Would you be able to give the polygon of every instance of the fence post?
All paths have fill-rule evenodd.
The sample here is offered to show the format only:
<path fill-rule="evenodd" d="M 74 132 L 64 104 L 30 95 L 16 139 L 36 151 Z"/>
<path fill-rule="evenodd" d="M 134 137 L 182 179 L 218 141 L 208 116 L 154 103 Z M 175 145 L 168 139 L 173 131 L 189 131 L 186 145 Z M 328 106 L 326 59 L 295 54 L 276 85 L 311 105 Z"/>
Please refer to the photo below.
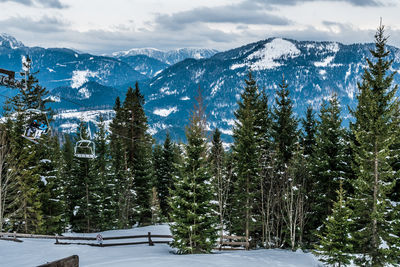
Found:
<path fill-rule="evenodd" d="M 16 231 L 14 231 L 13 234 L 14 240 L 16 240 Z"/>
<path fill-rule="evenodd" d="M 58 238 L 58 234 L 55 235 L 56 243 L 57 245 L 59 243 Z"/>
<path fill-rule="evenodd" d="M 148 238 L 149 246 L 154 246 L 154 244 L 151 238 L 151 232 L 148 232 Z"/>

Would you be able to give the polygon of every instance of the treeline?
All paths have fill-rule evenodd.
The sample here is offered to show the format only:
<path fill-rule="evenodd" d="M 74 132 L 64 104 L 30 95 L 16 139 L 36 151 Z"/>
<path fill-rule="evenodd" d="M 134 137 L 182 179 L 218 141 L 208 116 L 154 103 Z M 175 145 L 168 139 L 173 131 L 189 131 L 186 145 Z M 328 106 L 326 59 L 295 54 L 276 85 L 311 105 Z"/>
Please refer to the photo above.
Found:
<path fill-rule="evenodd" d="M 357 255 L 356 263 L 362 266 L 381 266 L 389 263 L 398 264 L 400 255 L 400 178 L 400 107 L 389 59 L 382 25 L 375 36 L 376 45 L 359 86 L 357 109 L 350 111 L 354 118 L 349 128 L 343 128 L 340 102 L 335 94 L 325 101 L 317 114 L 310 106 L 303 119 L 299 119 L 294 113 L 289 91 L 290 84 L 284 79 L 276 92 L 273 106 L 267 93 L 259 88 L 250 72 L 235 114 L 236 122 L 233 131 L 234 142 L 228 152 L 224 149 L 219 129 L 215 129 L 209 140 L 203 100 L 200 93 L 186 129 L 186 144 L 172 142 L 168 133 L 162 145 L 156 143 L 148 133 L 147 119 L 143 108 L 144 98 L 136 82 L 135 88 L 129 88 L 122 103 L 118 97 L 114 105 L 115 116 L 109 126 L 109 135 L 101 118 L 95 135 L 96 159 L 85 159 L 74 157 L 74 144 L 78 139 L 89 139 L 85 123 L 81 123 L 75 136 L 65 135 L 63 145 L 59 145 L 59 136 L 50 133 L 42 137 L 38 146 L 23 138 L 26 123 L 34 118 L 41 119 L 42 114 L 27 116 L 26 109 L 40 109 L 45 111 L 47 91 L 39 85 L 33 76 L 29 76 L 28 87 L 7 103 L 5 120 L 0 124 L 0 230 L 33 233 L 60 233 L 64 231 L 91 232 L 169 222 L 174 238 L 172 245 L 181 253 L 205 253 L 215 247 L 218 236 L 225 234 L 247 236 L 252 248 L 270 248 L 311 249 L 322 255 L 327 263 L 346 265 Z"/>

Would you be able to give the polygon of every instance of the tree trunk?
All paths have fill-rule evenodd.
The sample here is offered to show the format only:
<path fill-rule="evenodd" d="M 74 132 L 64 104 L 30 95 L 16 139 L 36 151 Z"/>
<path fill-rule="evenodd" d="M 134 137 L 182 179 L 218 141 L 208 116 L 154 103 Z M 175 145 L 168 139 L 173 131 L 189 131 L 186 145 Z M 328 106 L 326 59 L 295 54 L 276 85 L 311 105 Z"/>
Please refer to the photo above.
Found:
<path fill-rule="evenodd" d="M 378 168 L 379 164 L 378 159 L 378 155 L 377 140 L 375 140 L 374 151 L 374 178 L 373 199 L 373 208 L 372 213 L 374 217 L 373 216 L 372 225 L 372 246 L 373 250 L 372 261 L 373 263 L 375 260 L 375 255 L 373 255 L 377 252 L 378 248 L 378 239 L 377 220 L 376 216 L 377 210 L 377 200 L 379 188 L 379 177 Z"/>
<path fill-rule="evenodd" d="M 250 211 L 250 204 L 249 193 L 250 195 L 249 188 L 249 178 L 247 174 L 246 181 L 246 230 L 245 228 L 246 241 L 249 242 L 249 229 Z M 249 247 L 245 248 L 248 249 L 248 248 Z"/>

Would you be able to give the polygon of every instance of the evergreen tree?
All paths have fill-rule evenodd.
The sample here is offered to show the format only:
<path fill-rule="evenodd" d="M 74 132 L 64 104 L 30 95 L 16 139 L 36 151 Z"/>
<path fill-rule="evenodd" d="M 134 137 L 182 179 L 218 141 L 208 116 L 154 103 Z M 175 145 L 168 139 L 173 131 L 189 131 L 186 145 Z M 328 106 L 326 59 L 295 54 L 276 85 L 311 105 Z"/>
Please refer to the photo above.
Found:
<path fill-rule="evenodd" d="M 274 235 L 273 242 L 275 246 L 280 247 L 285 244 L 285 235 L 289 233 L 291 228 L 289 224 L 284 222 L 289 220 L 283 217 L 282 213 L 285 208 L 285 196 L 287 192 L 288 185 L 291 181 L 289 170 L 290 163 L 299 141 L 299 136 L 297 128 L 298 123 L 293 112 L 293 103 L 289 96 L 290 93 L 284 77 L 279 87 L 280 89 L 276 92 L 275 105 L 272 114 L 273 121 L 272 126 L 272 133 L 274 150 L 273 159 L 273 173 L 270 174 L 270 180 L 269 184 L 271 192 L 268 198 L 273 198 L 270 212 L 273 217 L 269 220 L 274 223 L 271 233 L 268 235 Z"/>
<path fill-rule="evenodd" d="M 293 113 L 293 106 L 292 101 L 289 96 L 290 93 L 288 89 L 288 85 L 285 79 L 283 78 L 282 82 L 279 86 L 280 90 L 277 91 L 276 104 L 273 110 L 273 116 L 274 122 L 272 127 L 273 131 L 273 137 L 276 148 L 280 171 L 284 171 L 293 154 L 293 151 L 295 151 L 295 145 L 298 141 L 297 121 Z"/>
<path fill-rule="evenodd" d="M 320 122 L 317 128 L 315 149 L 312 160 L 312 172 L 313 178 L 310 196 L 311 210 L 310 220 L 308 224 L 307 233 L 311 235 L 312 229 L 316 229 L 322 226 L 327 216 L 331 214 L 332 204 L 336 198 L 336 192 L 339 188 L 339 183 L 342 179 L 344 185 L 348 187 L 348 176 L 350 161 L 346 152 L 347 145 L 344 138 L 345 133 L 341 125 L 342 121 L 340 113 L 340 108 L 336 93 L 333 94 L 328 102 L 324 102 L 320 111 Z M 313 236 L 307 236 L 307 239 L 313 240 Z"/>
<path fill-rule="evenodd" d="M 211 152 L 209 156 L 209 162 L 211 170 L 212 176 L 212 182 L 215 189 L 216 194 L 214 197 L 218 204 L 219 223 L 220 237 L 222 241 L 223 233 L 225 229 L 224 225 L 228 198 L 230 189 L 230 182 L 226 174 L 225 167 L 225 154 L 221 138 L 221 133 L 218 128 L 213 132 Z"/>
<path fill-rule="evenodd" d="M 65 203 L 64 210 L 64 215 L 62 219 L 65 222 L 64 231 L 69 229 L 65 228 L 71 224 L 74 219 L 74 210 L 77 205 L 77 198 L 76 196 L 78 192 L 75 190 L 76 186 L 75 185 L 76 179 L 74 179 L 74 176 L 76 168 L 76 162 L 74 159 L 74 147 L 72 143 L 71 138 L 69 134 L 65 134 L 64 139 L 64 143 L 61 149 L 61 154 L 62 156 L 61 161 L 60 178 L 63 189 L 62 201 Z"/>
<path fill-rule="evenodd" d="M 212 202 L 214 194 L 211 182 L 211 174 L 209 170 L 206 157 L 207 149 L 207 144 L 205 134 L 205 128 L 204 113 L 201 96 L 199 96 L 198 104 L 190 119 L 190 123 L 186 130 L 187 145 L 185 147 L 185 156 L 182 168 L 175 180 L 175 187 L 171 192 L 170 204 L 171 206 L 171 218 L 173 222 L 170 226 L 173 237 L 173 241 L 170 246 L 177 248 L 179 253 L 209 253 L 215 245 L 215 241 L 217 237 L 216 226 L 216 215 L 215 208 Z"/>
<path fill-rule="evenodd" d="M 351 219 L 352 211 L 348 206 L 345 199 L 345 193 L 341 181 L 339 189 L 337 192 L 337 201 L 333 205 L 332 212 L 324 222 L 324 231 L 317 234 L 320 240 L 320 244 L 316 248 L 318 252 L 317 253 L 324 256 L 321 260 L 331 265 L 347 266 L 354 257 L 350 254 L 353 250 L 352 239 L 349 234 L 351 227 L 352 221 Z"/>
<path fill-rule="evenodd" d="M 96 149 L 96 158 L 92 165 L 92 174 L 95 179 L 94 183 L 98 184 L 99 191 L 98 193 L 100 198 L 99 200 L 100 208 L 99 206 L 100 214 L 99 213 L 100 220 L 100 229 L 103 230 L 114 229 L 117 225 L 117 216 L 118 202 L 115 196 L 118 192 L 116 190 L 116 184 L 113 175 L 110 174 L 109 153 L 109 148 L 107 142 L 107 135 L 103 117 L 100 115 L 98 126 L 98 130 L 96 133 L 95 141 Z"/>
<path fill-rule="evenodd" d="M 124 147 L 126 135 L 124 135 L 125 127 L 123 118 L 124 114 L 119 98 L 117 96 L 114 107 L 115 115 L 110 125 L 110 133 L 109 137 L 110 141 L 111 171 L 112 180 L 114 181 L 116 190 L 115 194 L 111 195 L 111 203 L 117 203 L 117 215 L 116 213 L 117 224 L 119 228 L 129 227 L 128 216 L 132 200 L 131 187 L 131 175 L 128 174 L 128 167 L 126 163 L 126 157 Z"/>
<path fill-rule="evenodd" d="M 235 171 L 237 175 L 234 187 L 234 201 L 233 206 L 235 215 L 232 219 L 233 232 L 238 235 L 245 235 L 247 239 L 253 234 L 256 228 L 256 224 L 260 223 L 255 217 L 254 211 L 258 209 L 258 204 L 255 200 L 259 193 L 260 186 L 259 167 L 258 135 L 257 128 L 257 119 L 259 108 L 259 94 L 257 85 L 250 72 L 247 77 L 249 78 L 245 80 L 246 86 L 241 96 L 242 101 L 238 103 L 239 108 L 235 112 L 235 116 L 237 121 L 234 128 L 234 144 L 233 148 L 236 165 Z"/>
<path fill-rule="evenodd" d="M 317 123 L 314 116 L 314 112 L 312 106 L 308 106 L 307 108 L 306 115 L 305 119 L 302 119 L 302 123 L 304 131 L 304 137 L 302 141 L 304 150 L 304 155 L 305 155 L 309 156 L 313 154 L 315 148 L 316 142 L 315 138 L 316 134 L 317 127 Z"/>
<path fill-rule="evenodd" d="M 356 179 L 353 184 L 355 192 L 354 201 L 355 217 L 358 225 L 354 234 L 358 251 L 363 254 L 360 265 L 382 266 L 389 263 L 398 263 L 399 249 L 395 244 L 399 238 L 394 235 L 393 227 L 400 218 L 393 216 L 394 208 L 389 196 L 395 184 L 398 173 L 391 168 L 395 156 L 392 147 L 396 141 L 396 135 L 399 130 L 399 100 L 395 97 L 398 87 L 392 86 L 394 73 L 390 73 L 392 60 L 387 59 L 389 52 L 386 48 L 387 39 L 384 35 L 384 26 L 380 25 L 375 36 L 375 50 L 370 50 L 373 60 L 367 59 L 368 67 L 365 69 L 362 82 L 358 84 L 359 92 L 357 96 L 358 104 L 353 114 L 356 120 L 352 128 L 355 140 L 352 146 L 354 151 Z"/>
<path fill-rule="evenodd" d="M 267 211 L 270 209 L 269 192 L 271 192 L 271 179 L 272 161 L 273 147 L 271 127 L 272 127 L 272 122 L 271 111 L 268 104 L 268 98 L 264 89 L 258 99 L 258 111 L 256 111 L 256 130 L 258 147 L 259 157 L 258 161 L 260 182 L 259 189 L 260 194 L 257 197 L 259 203 L 257 213 L 261 214 L 261 218 L 262 224 L 258 231 L 257 235 L 260 236 L 260 245 L 265 247 L 271 241 L 267 241 L 266 229 L 268 229 L 267 223 L 269 220 L 269 215 Z"/>
<path fill-rule="evenodd" d="M 173 189 L 173 176 L 175 172 L 175 164 L 176 164 L 174 152 L 174 146 L 171 140 L 169 133 L 167 133 L 163 146 L 164 147 L 156 147 L 155 152 L 156 157 L 154 158 L 158 165 L 155 169 L 156 171 L 155 175 L 156 179 L 155 184 L 157 189 L 162 215 L 165 219 L 169 217 L 170 208 L 168 203 L 169 193 L 170 190 Z"/>
<path fill-rule="evenodd" d="M 135 193 L 133 200 L 134 205 L 132 207 L 129 212 L 128 219 L 132 222 L 137 222 L 140 224 L 147 224 L 151 222 L 151 203 L 152 187 L 151 183 L 152 179 L 152 156 L 151 152 L 152 140 L 151 136 L 147 132 L 147 119 L 143 107 L 145 102 L 144 97 L 140 92 L 138 83 L 136 83 L 134 91 L 130 86 L 127 92 L 123 106 L 124 116 L 124 121 L 126 129 L 125 147 L 126 151 L 126 159 L 129 171 L 132 176 L 132 189 Z"/>
<path fill-rule="evenodd" d="M 24 115 L 21 113 L 14 124 L 11 139 L 11 153 L 10 157 L 17 162 L 10 171 L 17 183 L 16 188 L 18 194 L 18 198 L 14 200 L 10 206 L 13 215 L 10 219 L 14 231 L 29 233 L 43 233 L 43 220 L 42 205 L 40 199 L 40 191 L 39 187 L 41 184 L 39 163 L 39 159 L 35 145 L 35 144 L 27 141 L 21 136 L 24 130 L 23 126 L 24 120 Z"/>
<path fill-rule="evenodd" d="M 73 210 L 73 216 L 71 220 L 71 225 L 73 230 L 79 232 L 94 232 L 100 230 L 100 186 L 96 179 L 91 171 L 93 167 L 93 160 L 86 158 L 79 158 L 75 157 L 74 159 L 75 163 L 71 179 L 73 179 L 71 189 L 75 204 Z M 85 123 L 81 122 L 79 126 L 77 135 L 81 137 L 84 140 L 89 140 L 88 132 L 85 127 Z"/>
<path fill-rule="evenodd" d="M 41 153 L 40 158 L 42 158 L 39 163 L 42 183 L 41 185 L 41 203 L 44 222 L 44 233 L 49 234 L 62 233 L 66 225 L 65 202 L 63 183 L 61 173 L 62 163 L 60 146 L 57 137 L 51 137 L 45 136 L 42 140 L 42 142 L 46 142 L 47 146 L 42 146 L 38 148 Z"/>

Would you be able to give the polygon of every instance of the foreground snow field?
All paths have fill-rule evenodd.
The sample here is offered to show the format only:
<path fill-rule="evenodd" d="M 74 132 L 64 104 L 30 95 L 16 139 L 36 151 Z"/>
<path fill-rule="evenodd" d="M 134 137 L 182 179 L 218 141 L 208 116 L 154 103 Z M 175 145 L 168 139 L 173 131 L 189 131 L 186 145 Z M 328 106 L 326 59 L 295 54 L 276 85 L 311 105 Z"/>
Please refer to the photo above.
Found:
<path fill-rule="evenodd" d="M 0 265 L 5 267 L 34 266 L 73 255 L 79 255 L 80 262 L 80 266 L 84 267 L 107 266 L 116 266 L 121 267 L 130 266 L 151 267 L 158 266 L 166 267 L 170 266 L 179 267 L 195 267 L 204 266 L 227 267 L 235 266 L 246 267 L 261 266 L 265 267 L 284 266 L 300 266 L 309 267 L 322 265 L 312 254 L 300 252 L 292 252 L 285 250 L 267 250 L 263 249 L 250 251 L 232 251 L 220 252 L 216 250 L 214 254 L 204 255 L 176 255 L 172 253 L 172 249 L 168 245 L 158 244 L 152 247 L 145 245 L 136 245 L 112 247 L 94 247 L 79 245 L 54 245 L 54 240 L 36 239 L 21 239 L 25 242 L 21 243 L 0 240 Z M 169 229 L 167 225 L 160 225 L 123 230 L 119 230 L 102 232 L 103 236 L 137 235 L 146 234 L 151 231 L 154 234 L 170 234 Z M 83 236 L 96 236 L 96 234 L 86 234 Z"/>

